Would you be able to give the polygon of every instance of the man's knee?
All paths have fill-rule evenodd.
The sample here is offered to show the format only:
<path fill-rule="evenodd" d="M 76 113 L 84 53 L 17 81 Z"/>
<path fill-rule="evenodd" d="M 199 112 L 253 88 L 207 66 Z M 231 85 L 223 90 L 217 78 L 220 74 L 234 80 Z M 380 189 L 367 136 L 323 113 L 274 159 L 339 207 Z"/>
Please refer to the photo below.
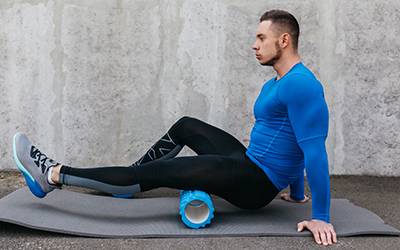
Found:
<path fill-rule="evenodd" d="M 187 121 L 194 119 L 194 118 L 188 116 L 184 116 L 180 118 L 176 123 L 185 123 Z"/>
<path fill-rule="evenodd" d="M 173 125 L 173 128 L 175 128 L 179 127 L 181 129 L 192 126 L 193 125 L 189 125 L 192 124 L 198 121 L 197 119 L 187 116 L 185 116 L 181 118 Z"/>

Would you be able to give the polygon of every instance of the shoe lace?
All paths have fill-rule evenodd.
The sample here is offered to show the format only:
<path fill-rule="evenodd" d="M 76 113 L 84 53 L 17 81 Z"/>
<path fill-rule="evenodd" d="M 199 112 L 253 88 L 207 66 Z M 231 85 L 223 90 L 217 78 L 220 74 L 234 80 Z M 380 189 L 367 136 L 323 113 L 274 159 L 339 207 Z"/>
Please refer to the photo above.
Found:
<path fill-rule="evenodd" d="M 34 161 L 36 165 L 40 168 L 41 168 L 42 173 L 44 174 L 47 168 L 47 167 L 45 164 L 47 160 L 52 161 L 54 161 L 53 160 L 49 158 L 44 154 L 39 151 L 41 150 L 39 150 L 33 146 L 32 145 L 30 154 L 33 159 L 35 159 Z"/>

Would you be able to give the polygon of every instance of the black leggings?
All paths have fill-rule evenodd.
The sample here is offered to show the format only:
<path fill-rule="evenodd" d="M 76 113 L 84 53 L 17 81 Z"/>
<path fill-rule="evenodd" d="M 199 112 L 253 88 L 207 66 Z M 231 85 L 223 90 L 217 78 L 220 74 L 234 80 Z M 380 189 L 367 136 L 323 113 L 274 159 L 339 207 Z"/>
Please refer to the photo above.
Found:
<path fill-rule="evenodd" d="M 214 194 L 241 208 L 248 209 L 256 209 L 265 206 L 275 198 L 279 191 L 268 178 L 262 170 L 249 159 L 245 153 L 246 149 L 238 140 L 226 132 L 194 118 L 183 117 L 171 127 L 167 134 L 163 137 L 139 160 L 128 167 L 112 167 L 83 169 L 62 166 L 59 180 L 61 184 L 78 186 L 95 189 L 114 194 L 130 194 L 162 187 L 166 187 L 184 190 L 201 190 L 210 194 Z M 198 155 L 189 157 L 175 157 L 184 145 L 189 147 Z"/>

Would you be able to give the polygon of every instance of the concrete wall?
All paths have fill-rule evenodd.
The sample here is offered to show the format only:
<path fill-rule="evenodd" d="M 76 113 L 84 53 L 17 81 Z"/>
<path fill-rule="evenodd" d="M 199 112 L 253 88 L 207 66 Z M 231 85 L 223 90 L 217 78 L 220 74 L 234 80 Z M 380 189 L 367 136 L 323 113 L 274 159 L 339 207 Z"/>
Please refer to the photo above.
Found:
<path fill-rule="evenodd" d="M 322 1 L 314 0 L 270 1 L 252 0 L 248 1 L 230 0 L 157 0 L 1 0 L 0 8 L 0 169 L 15 168 L 12 159 L 12 135 L 18 131 L 24 131 L 36 145 L 49 156 L 63 163 L 80 167 L 131 164 L 168 129 L 171 124 L 184 115 L 194 116 L 227 130 L 247 145 L 253 122 L 252 107 L 263 83 L 274 76 L 273 69 L 259 66 L 251 47 L 254 42 L 259 16 L 267 10 L 278 8 L 290 11 L 297 17 L 301 25 L 300 53 L 304 62 L 323 83 L 331 116 L 329 137 L 327 141 L 331 174 L 360 174 L 400 176 L 400 127 L 400 57 L 400 2 L 396 0 L 362 0 L 356 1 L 338 0 Z"/>

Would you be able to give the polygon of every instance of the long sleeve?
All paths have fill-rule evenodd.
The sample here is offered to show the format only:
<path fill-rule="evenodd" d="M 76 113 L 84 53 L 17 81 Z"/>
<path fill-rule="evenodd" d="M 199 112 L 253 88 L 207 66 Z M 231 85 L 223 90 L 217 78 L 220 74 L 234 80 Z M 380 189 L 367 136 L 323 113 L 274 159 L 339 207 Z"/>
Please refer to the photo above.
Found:
<path fill-rule="evenodd" d="M 329 213 L 330 203 L 330 188 L 329 171 L 327 155 L 325 147 L 325 139 L 320 137 L 314 139 L 303 141 L 300 146 L 304 154 L 305 164 L 306 173 L 312 196 L 312 204 L 313 214 L 312 218 L 323 221 L 329 223 L 330 221 Z"/>
<path fill-rule="evenodd" d="M 299 178 L 293 183 L 290 186 L 290 197 L 294 200 L 299 201 L 304 199 L 305 198 L 304 193 L 304 171 Z"/>
<path fill-rule="evenodd" d="M 312 76 L 304 74 L 296 74 L 280 85 L 279 96 L 282 103 L 287 109 L 289 118 L 299 146 L 303 153 L 304 157 L 304 165 L 307 175 L 312 197 L 313 219 L 321 220 L 329 223 L 330 191 L 328 160 L 325 145 L 325 140 L 328 132 L 329 114 L 324 97 L 322 85 Z M 296 193 L 300 192 L 299 187 L 296 187 Z M 299 183 L 294 184 L 299 185 Z"/>

